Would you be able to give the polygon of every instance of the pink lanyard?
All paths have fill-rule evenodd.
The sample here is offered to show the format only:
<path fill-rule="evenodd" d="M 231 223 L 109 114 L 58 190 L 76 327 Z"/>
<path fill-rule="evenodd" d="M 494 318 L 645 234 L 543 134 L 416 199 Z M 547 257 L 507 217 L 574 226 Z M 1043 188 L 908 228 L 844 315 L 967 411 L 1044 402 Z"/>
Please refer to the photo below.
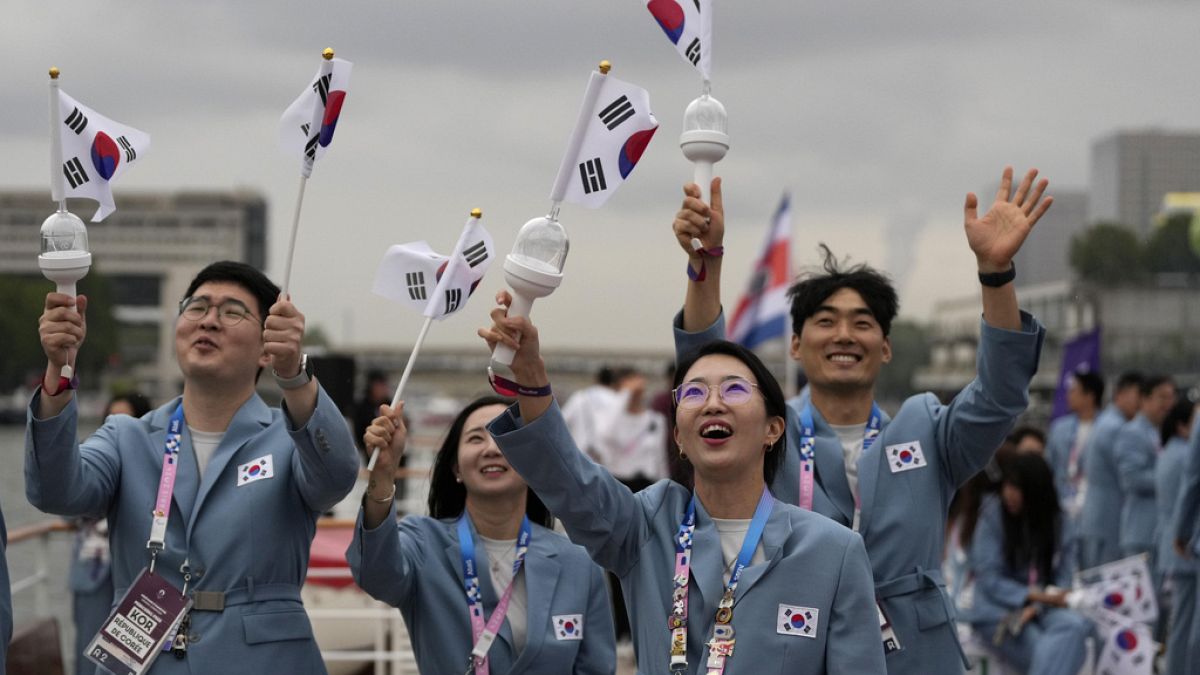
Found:
<path fill-rule="evenodd" d="M 151 552 L 150 572 L 153 572 L 158 552 L 164 549 L 171 500 L 176 479 L 178 454 L 180 450 L 184 418 L 181 400 L 169 421 L 164 446 L 163 464 L 155 506 L 152 516 L 152 527 L 147 547 Z"/>
<path fill-rule="evenodd" d="M 464 585 L 472 628 L 474 644 L 468 661 L 467 675 L 474 671 L 475 675 L 489 675 L 489 666 L 487 654 L 496 637 L 505 618 L 515 585 L 517 575 L 521 569 L 531 538 L 531 525 L 527 517 L 523 518 L 519 535 L 516 544 L 516 555 L 513 565 L 513 577 L 486 623 L 483 617 L 483 606 L 474 552 L 475 548 L 467 518 L 465 510 L 456 524 L 464 573 Z"/>
<path fill-rule="evenodd" d="M 815 427 L 810 403 L 806 404 L 801 413 L 801 437 L 799 446 L 800 454 L 800 489 L 799 506 L 807 511 L 813 509 L 815 458 Z M 870 417 L 864 432 L 863 452 L 869 449 L 881 432 L 881 422 L 882 414 L 877 405 L 873 403 Z M 854 496 L 856 512 L 860 509 L 860 499 L 856 490 Z"/>

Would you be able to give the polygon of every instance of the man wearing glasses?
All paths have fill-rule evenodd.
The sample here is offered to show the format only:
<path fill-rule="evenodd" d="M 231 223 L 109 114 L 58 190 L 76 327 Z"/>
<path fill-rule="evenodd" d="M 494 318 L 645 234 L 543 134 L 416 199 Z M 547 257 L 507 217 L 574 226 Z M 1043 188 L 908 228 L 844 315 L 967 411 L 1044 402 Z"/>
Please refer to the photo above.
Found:
<path fill-rule="evenodd" d="M 300 596 L 317 516 L 342 499 L 354 484 L 359 464 L 354 443 L 337 408 L 312 375 L 311 365 L 301 350 L 305 318 L 264 274 L 243 263 L 217 262 L 203 269 L 189 285 L 175 323 L 175 351 L 184 382 L 182 395 L 140 419 L 115 414 L 90 438 L 78 444 L 75 381 L 59 377 L 63 364 L 72 363 L 86 336 L 86 298 L 49 293 L 38 326 L 47 362 L 45 378 L 30 404 L 26 437 L 26 490 L 31 503 L 46 512 L 71 516 L 109 517 L 116 599 L 123 598 L 143 570 L 149 570 L 192 599 L 193 607 L 166 640 L 174 655 L 159 656 L 149 672 L 325 672 Z M 255 391 L 262 369 L 269 367 L 284 397 L 280 409 L 269 408 Z"/>

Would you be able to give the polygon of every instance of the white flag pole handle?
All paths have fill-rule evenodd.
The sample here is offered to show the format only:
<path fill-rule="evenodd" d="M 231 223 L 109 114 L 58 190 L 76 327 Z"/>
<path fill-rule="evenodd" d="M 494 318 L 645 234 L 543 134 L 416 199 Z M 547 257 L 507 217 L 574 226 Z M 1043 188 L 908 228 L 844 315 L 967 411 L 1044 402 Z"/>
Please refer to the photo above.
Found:
<path fill-rule="evenodd" d="M 50 82 L 49 86 L 50 98 L 50 136 L 51 146 L 50 171 L 52 200 L 59 202 L 60 210 L 66 210 L 66 200 L 62 162 L 62 144 L 59 126 L 60 108 L 59 84 L 58 79 L 60 72 L 58 68 L 54 67 L 49 69 Z"/>
<path fill-rule="evenodd" d="M 308 175 L 302 175 L 296 203 L 286 259 L 282 290 L 284 297 L 287 298 L 289 294 L 291 274 L 301 212 Z"/>
<path fill-rule="evenodd" d="M 513 292 L 512 297 L 512 302 L 508 309 L 507 316 L 512 317 L 528 317 L 534 300 L 519 293 Z M 515 354 L 513 349 L 503 344 L 497 344 L 493 352 L 492 361 L 505 366 L 511 367 Z M 520 333 L 514 336 L 519 342 L 521 338 Z"/>
<path fill-rule="evenodd" d="M 393 409 L 401 403 L 403 391 L 412 372 L 417 357 L 433 320 L 433 317 L 426 317 L 418 336 L 392 400 L 391 405 Z M 368 473 L 373 470 L 378 459 L 379 447 L 374 447 L 367 466 Z"/>
<path fill-rule="evenodd" d="M 608 61 L 602 61 L 599 66 L 600 72 L 593 71 L 590 75 L 581 107 L 562 159 L 550 197 L 551 202 L 561 202 L 565 194 L 568 180 L 575 174 L 578 157 L 592 113 L 596 106 L 602 84 L 611 67 Z"/>
<path fill-rule="evenodd" d="M 693 179 L 700 189 L 700 200 L 707 205 L 711 206 L 711 185 L 713 177 L 713 163 L 705 160 L 698 160 L 694 162 L 694 175 Z M 697 238 L 693 238 L 691 243 L 693 250 L 700 251 L 703 247 L 702 242 Z"/>

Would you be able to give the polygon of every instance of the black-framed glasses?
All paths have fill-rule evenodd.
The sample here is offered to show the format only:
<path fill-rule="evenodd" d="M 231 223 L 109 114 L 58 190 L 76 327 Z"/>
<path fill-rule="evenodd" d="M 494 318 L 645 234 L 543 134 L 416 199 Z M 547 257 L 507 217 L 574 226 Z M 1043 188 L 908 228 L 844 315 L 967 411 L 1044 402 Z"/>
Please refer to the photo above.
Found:
<path fill-rule="evenodd" d="M 216 307 L 219 321 L 225 326 L 232 327 L 247 319 L 258 320 L 245 304 L 235 299 L 229 299 L 218 305 L 213 305 L 210 299 L 204 296 L 186 298 L 180 303 L 179 315 L 191 321 L 201 321 L 208 313 L 211 307 Z"/>
<path fill-rule="evenodd" d="M 740 377 L 723 380 L 717 387 L 720 400 L 729 405 L 741 405 L 749 401 L 758 385 Z M 688 409 L 694 409 L 703 406 L 708 399 L 711 386 L 703 382 L 685 382 L 673 390 L 673 398 L 678 407 Z"/>

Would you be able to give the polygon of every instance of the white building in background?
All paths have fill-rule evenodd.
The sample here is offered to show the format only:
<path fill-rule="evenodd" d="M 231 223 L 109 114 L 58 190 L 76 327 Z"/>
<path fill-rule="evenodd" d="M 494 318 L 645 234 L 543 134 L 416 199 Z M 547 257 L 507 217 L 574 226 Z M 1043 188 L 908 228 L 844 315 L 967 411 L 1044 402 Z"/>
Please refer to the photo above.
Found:
<path fill-rule="evenodd" d="M 87 222 L 96 207 L 94 202 L 73 199 L 68 207 L 86 221 L 94 268 L 110 279 L 115 303 L 114 314 L 120 326 L 119 345 L 111 375 L 127 379 L 155 400 L 178 391 L 180 377 L 174 356 L 173 329 L 178 303 L 192 277 L 208 263 L 223 259 L 238 260 L 265 270 L 267 203 L 263 195 L 246 189 L 223 192 L 122 193 L 118 198 L 118 210 L 101 223 Z M 56 209 L 45 191 L 1 191 L 0 196 L 0 273 L 42 277 L 37 264 L 40 223 Z M 85 294 L 88 282 L 86 278 L 78 285 Z"/>

